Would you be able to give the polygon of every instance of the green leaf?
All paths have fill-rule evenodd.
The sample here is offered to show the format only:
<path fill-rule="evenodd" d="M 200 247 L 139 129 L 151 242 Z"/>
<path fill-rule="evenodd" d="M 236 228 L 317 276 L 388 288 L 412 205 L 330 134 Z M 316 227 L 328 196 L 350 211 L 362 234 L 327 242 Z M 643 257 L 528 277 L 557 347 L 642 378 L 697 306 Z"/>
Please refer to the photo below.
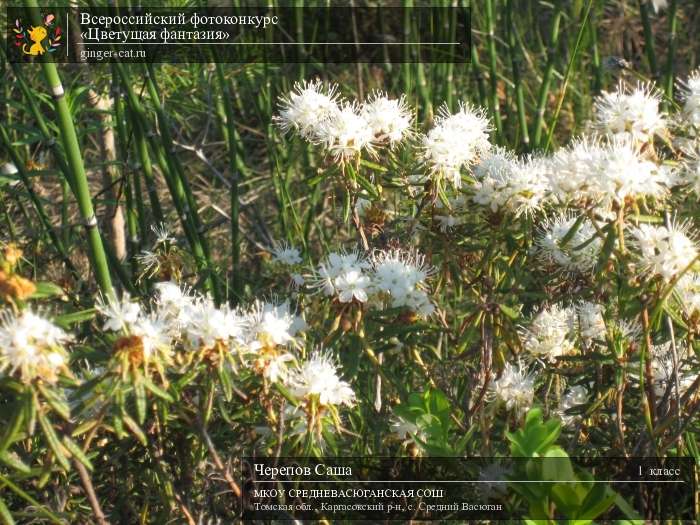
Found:
<path fill-rule="evenodd" d="M 637 512 L 620 494 L 616 494 L 615 500 L 615 504 L 623 513 L 626 517 L 628 519 L 640 522 L 639 520 L 642 520 L 642 518 Z"/>
<path fill-rule="evenodd" d="M 81 463 L 87 468 L 91 471 L 94 470 L 92 464 L 79 445 L 66 435 L 64 435 L 62 441 L 67 450 Z"/>
<path fill-rule="evenodd" d="M 66 401 L 62 399 L 60 399 L 56 392 L 49 388 L 47 388 L 43 385 L 39 383 L 37 386 L 42 396 L 53 410 L 64 420 L 69 421 L 70 419 L 70 409 Z"/>
<path fill-rule="evenodd" d="M 14 525 L 15 522 L 11 514 L 2 497 L 0 497 L 0 518 L 2 521 L 3 525 Z"/>
<path fill-rule="evenodd" d="M 143 424 L 145 420 L 146 416 L 146 395 L 143 380 L 143 378 L 139 377 L 134 381 L 135 404 L 136 408 L 137 418 L 139 424 Z"/>
<path fill-rule="evenodd" d="M 66 471 L 70 470 L 70 464 L 64 453 L 63 447 L 50 422 L 41 411 L 37 411 L 37 416 L 39 423 L 46 438 L 49 447 L 53 453 L 56 459 L 59 463 Z"/>
<path fill-rule="evenodd" d="M 27 464 L 22 461 L 14 454 L 10 452 L 2 452 L 0 455 L 0 462 L 24 474 L 31 474 L 31 468 Z"/>
<path fill-rule="evenodd" d="M 577 515 L 589 520 L 593 520 L 606 511 L 611 507 L 618 497 L 617 493 L 612 490 L 606 484 L 594 484 L 584 501 Z"/>
<path fill-rule="evenodd" d="M 516 320 L 520 318 L 520 313 L 514 309 L 504 304 L 498 304 L 499 308 L 502 313 L 512 320 Z"/>
<path fill-rule="evenodd" d="M 73 312 L 55 317 L 53 319 L 55 323 L 64 328 L 70 328 L 72 325 L 93 319 L 98 311 L 94 308 Z"/>
<path fill-rule="evenodd" d="M 4 453 L 13 442 L 15 437 L 18 433 L 24 420 L 25 412 L 23 409 L 24 400 L 19 400 L 13 404 L 12 417 L 4 432 L 0 442 L 0 454 Z"/>
<path fill-rule="evenodd" d="M 29 297 L 32 299 L 42 299 L 51 297 L 59 295 L 60 296 L 64 296 L 65 294 L 64 290 L 59 286 L 53 283 L 49 282 L 37 282 L 35 292 Z"/>
<path fill-rule="evenodd" d="M 150 378 L 144 377 L 142 381 L 145 388 L 158 397 L 166 401 L 170 402 L 174 402 L 173 397 L 169 393 L 158 386 L 151 381 Z"/>
<path fill-rule="evenodd" d="M 136 438 L 140 441 L 143 446 L 147 446 L 147 439 L 145 434 L 139 425 L 127 414 L 123 414 L 121 418 L 123 422 L 129 429 Z"/>

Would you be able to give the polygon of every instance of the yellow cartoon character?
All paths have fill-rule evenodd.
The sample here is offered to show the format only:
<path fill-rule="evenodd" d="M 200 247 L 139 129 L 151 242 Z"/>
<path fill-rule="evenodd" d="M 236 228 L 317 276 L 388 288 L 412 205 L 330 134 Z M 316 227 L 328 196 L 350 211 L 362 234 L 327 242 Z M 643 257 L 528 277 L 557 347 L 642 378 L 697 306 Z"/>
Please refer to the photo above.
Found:
<path fill-rule="evenodd" d="M 24 44 L 22 49 L 25 54 L 32 55 L 40 55 L 45 53 L 45 49 L 41 43 L 47 36 L 47 29 L 43 26 L 39 26 L 35 27 L 33 25 L 31 29 L 28 33 L 30 39 L 33 43 L 27 51 L 27 44 Z"/>

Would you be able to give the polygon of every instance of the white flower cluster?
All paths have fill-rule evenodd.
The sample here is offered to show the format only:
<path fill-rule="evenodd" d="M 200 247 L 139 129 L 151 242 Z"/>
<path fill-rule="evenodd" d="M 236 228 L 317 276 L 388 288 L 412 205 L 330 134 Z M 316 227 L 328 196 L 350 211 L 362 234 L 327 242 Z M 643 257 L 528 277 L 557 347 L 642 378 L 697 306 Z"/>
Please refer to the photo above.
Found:
<path fill-rule="evenodd" d="M 377 251 L 369 260 L 356 251 L 349 252 L 331 253 L 317 268 L 315 274 L 315 286 L 328 296 L 333 296 L 341 303 L 359 302 L 366 303 L 371 299 L 375 299 L 394 308 L 404 307 L 419 315 L 426 317 L 433 313 L 434 307 L 427 294 L 425 281 L 435 270 L 425 262 L 425 257 L 419 253 L 400 250 Z"/>
<path fill-rule="evenodd" d="M 473 199 L 475 203 L 487 207 L 493 212 L 501 211 L 508 212 L 518 215 L 530 213 L 541 207 L 547 196 L 548 185 L 547 172 L 547 163 L 544 158 L 531 156 L 520 160 L 504 149 L 497 149 L 490 155 L 486 157 L 475 167 L 474 174 L 475 178 Z"/>
<path fill-rule="evenodd" d="M 615 92 L 603 92 L 596 101 L 594 126 L 601 133 L 605 135 L 629 137 L 635 142 L 648 142 L 655 135 L 660 135 L 666 130 L 665 116 L 659 111 L 660 95 L 651 85 L 640 84 L 634 89 L 629 89 L 621 82 Z"/>
<path fill-rule="evenodd" d="M 293 266 L 301 263 L 302 261 L 300 250 L 283 241 L 274 243 L 272 250 L 273 261 L 286 266 Z"/>
<path fill-rule="evenodd" d="M 570 147 L 559 150 L 552 158 L 549 173 L 551 193 L 556 200 L 562 203 L 569 203 L 579 206 L 597 205 L 600 212 L 608 211 L 615 205 L 624 205 L 628 199 L 635 200 L 642 197 L 663 198 L 675 181 L 670 171 L 643 156 L 631 140 L 626 138 L 614 138 L 606 142 L 584 138 L 573 143 Z"/>
<path fill-rule="evenodd" d="M 503 403 L 508 410 L 514 410 L 520 414 L 524 413 L 532 406 L 535 390 L 535 370 L 528 370 L 519 360 L 516 364 L 506 363 L 500 377 L 492 382 L 489 387 L 489 398 L 494 401 L 499 401 Z"/>
<path fill-rule="evenodd" d="M 575 354 L 577 350 L 577 338 L 587 344 L 604 341 L 606 336 L 606 328 L 601 305 L 594 303 L 583 301 L 572 306 L 566 307 L 555 305 L 545 308 L 535 315 L 527 326 L 520 327 L 520 334 L 524 349 L 535 358 L 543 361 L 554 362 L 558 357 Z"/>
<path fill-rule="evenodd" d="M 433 128 L 423 138 L 423 159 L 429 167 L 432 174 L 444 177 L 450 181 L 455 188 L 459 189 L 462 183 L 461 174 L 461 168 L 468 168 L 476 162 L 492 148 L 488 136 L 491 129 L 490 123 L 483 110 L 475 108 L 465 103 L 460 103 L 459 109 L 456 113 L 452 114 L 446 105 L 441 106 Z"/>
<path fill-rule="evenodd" d="M 560 214 L 546 221 L 540 226 L 540 233 L 536 240 L 536 249 L 546 262 L 568 272 L 577 273 L 588 273 L 593 270 L 600 254 L 603 242 L 592 222 L 586 218 L 579 222 L 577 218 L 569 214 Z"/>
<path fill-rule="evenodd" d="M 315 396 L 320 405 L 353 404 L 354 394 L 348 383 L 339 380 L 337 363 L 327 353 L 315 352 L 306 360 L 299 363 L 292 350 L 300 344 L 299 335 L 306 327 L 304 320 L 292 313 L 289 303 L 255 301 L 248 309 L 232 309 L 227 306 L 216 306 L 209 296 L 197 295 L 172 282 L 156 283 L 156 298 L 150 312 L 124 294 L 121 301 L 99 301 L 96 306 L 105 319 L 104 329 L 139 338 L 146 362 L 158 358 L 170 363 L 172 355 L 179 349 L 189 352 L 219 349 L 234 353 L 258 373 L 271 382 L 283 382 L 302 400 Z"/>
<path fill-rule="evenodd" d="M 138 337 L 143 349 L 143 358 L 146 363 L 157 358 L 169 363 L 179 343 L 186 351 L 211 350 L 218 346 L 243 356 L 254 355 L 253 363 L 263 375 L 272 381 L 279 380 L 284 374 L 282 363 L 292 360 L 283 349 L 296 343 L 296 335 L 304 326 L 303 320 L 290 312 L 288 303 L 266 303 L 256 301 L 247 311 L 231 309 L 227 306 L 216 306 L 209 296 L 196 295 L 172 282 L 156 283 L 156 297 L 153 308 L 148 311 L 124 294 L 122 300 L 99 301 L 96 306 L 106 320 L 103 329 Z"/>
<path fill-rule="evenodd" d="M 621 83 L 616 91 L 603 93 L 595 102 L 596 111 L 592 127 L 599 132 L 597 136 L 580 138 L 549 156 L 518 158 L 505 150 L 497 149 L 490 155 L 485 155 L 485 146 L 474 170 L 473 201 L 494 211 L 518 215 L 540 209 L 549 203 L 585 207 L 596 206 L 598 214 L 607 215 L 615 208 L 643 198 L 666 199 L 670 189 L 682 183 L 690 183 L 700 193 L 700 165 L 689 161 L 685 166 L 686 173 L 682 175 L 674 168 L 660 162 L 644 145 L 658 135 L 666 136 L 668 118 L 659 110 L 660 94 L 650 85 L 641 85 L 629 90 Z M 681 89 L 684 105 L 684 114 L 690 123 L 697 126 L 700 121 L 700 70 L 690 76 Z M 442 143 L 445 147 L 444 164 L 459 168 L 474 162 L 473 148 L 449 144 L 446 138 Z M 482 130 L 476 124 L 472 130 Z"/>
<path fill-rule="evenodd" d="M 355 395 L 349 384 L 339 378 L 338 373 L 339 365 L 329 354 L 317 351 L 311 354 L 308 360 L 301 364 L 290 377 L 289 382 L 292 392 L 296 397 L 309 400 L 313 398 L 322 406 L 335 405 L 343 405 L 352 406 L 355 401 Z"/>
<path fill-rule="evenodd" d="M 55 383 L 58 378 L 58 374 L 67 364 L 67 354 L 64 347 L 72 338 L 49 320 L 33 312 L 29 309 L 25 309 L 20 314 L 15 314 L 9 310 L 5 310 L 0 313 L 0 372 L 15 375 L 24 383 L 29 383 L 37 379 L 51 383 Z"/>
<path fill-rule="evenodd" d="M 689 75 L 688 79 L 683 83 L 681 85 L 681 95 L 684 102 L 683 111 L 685 117 L 690 124 L 696 127 L 700 127 L 700 69 L 698 69 Z"/>
<path fill-rule="evenodd" d="M 678 281 L 675 286 L 675 291 L 678 296 L 680 306 L 688 317 L 698 319 L 700 318 L 700 274 L 696 273 L 685 273 Z"/>
<path fill-rule="evenodd" d="M 521 328 L 521 336 L 525 350 L 535 358 L 550 361 L 554 361 L 558 357 L 575 353 L 574 329 L 575 315 L 574 309 L 570 307 L 566 308 L 558 305 L 554 305 L 544 309 L 535 316 L 527 328 Z"/>
<path fill-rule="evenodd" d="M 639 253 L 641 271 L 650 278 L 658 276 L 668 282 L 681 272 L 686 270 L 698 257 L 698 251 L 694 239 L 690 236 L 688 223 L 676 223 L 669 223 L 669 227 L 646 224 L 642 224 L 631 230 L 632 240 Z"/>
<path fill-rule="evenodd" d="M 340 163 L 358 157 L 364 150 L 373 155 L 376 146 L 387 145 L 393 147 L 411 135 L 412 113 L 403 96 L 398 99 L 390 99 L 386 94 L 379 92 L 372 93 L 366 102 L 347 101 L 337 96 L 338 89 L 336 85 L 325 86 L 320 80 L 311 82 L 297 83 L 293 91 L 281 100 L 280 112 L 275 118 L 283 131 L 294 131 L 307 141 L 321 146 Z"/>

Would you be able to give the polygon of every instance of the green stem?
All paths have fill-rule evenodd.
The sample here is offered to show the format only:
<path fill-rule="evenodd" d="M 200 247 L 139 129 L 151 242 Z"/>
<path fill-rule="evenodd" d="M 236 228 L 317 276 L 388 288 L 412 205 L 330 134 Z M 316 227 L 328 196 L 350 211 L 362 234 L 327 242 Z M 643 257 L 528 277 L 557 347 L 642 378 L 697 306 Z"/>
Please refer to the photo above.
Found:
<path fill-rule="evenodd" d="M 669 35 L 667 61 L 666 65 L 664 81 L 664 90 L 666 98 L 665 106 L 670 107 L 671 104 L 667 101 L 673 101 L 674 73 L 675 52 L 677 44 L 677 0 L 671 0 L 668 11 L 669 29 Z"/>
<path fill-rule="evenodd" d="M 533 147 L 539 147 L 542 139 L 542 134 L 545 110 L 549 95 L 556 57 L 559 39 L 559 28 L 562 15 L 562 0 L 556 2 L 550 33 L 549 44 L 549 52 L 538 96 L 538 102 L 533 130 Z"/>
<path fill-rule="evenodd" d="M 58 125 L 64 148 L 74 184 L 74 190 L 83 222 L 87 232 L 88 244 L 92 266 L 100 289 L 105 296 L 114 296 L 114 292 L 102 239 L 99 231 L 79 144 L 73 121 L 56 65 L 48 52 L 41 56 L 43 73 L 52 95 L 56 112 L 58 117 Z M 36 25 L 41 25 L 36 0 L 25 0 L 25 5 L 30 9 L 31 17 Z"/>
<path fill-rule="evenodd" d="M 496 133 L 501 141 L 503 137 L 503 133 L 498 94 L 497 56 L 495 38 L 493 0 L 484 0 L 486 23 L 487 43 L 489 58 L 489 73 L 490 89 L 488 102 L 496 130 Z"/>
<path fill-rule="evenodd" d="M 564 82 L 554 115 L 548 131 L 547 140 L 543 151 L 547 152 L 551 146 L 559 115 L 563 104 L 572 70 L 580 49 L 583 36 L 588 23 L 594 0 L 588 0 L 587 6 L 578 32 L 575 45 L 567 66 L 564 77 Z"/>
<path fill-rule="evenodd" d="M 651 78 L 656 78 L 658 74 L 657 64 L 654 45 L 654 37 L 648 10 L 648 0 L 638 0 L 641 20 L 644 32 L 644 47 L 649 65 L 650 73 Z"/>
<path fill-rule="evenodd" d="M 521 135 L 521 140 L 526 149 L 529 149 L 530 142 L 529 137 L 525 107 L 524 95 L 522 81 L 520 71 L 520 65 L 522 58 L 517 50 L 516 28 L 513 18 L 513 0 L 507 0 L 506 10 L 509 51 L 511 59 L 515 89 L 516 102 Z"/>
<path fill-rule="evenodd" d="M 239 215 L 240 211 L 239 192 L 239 174 L 237 168 L 237 149 L 235 124 L 231 90 L 229 84 L 224 76 L 223 69 L 220 63 L 216 63 L 216 75 L 224 106 L 230 175 L 230 209 L 231 231 L 231 274 L 233 294 L 237 301 L 241 295 L 240 258 Z"/>

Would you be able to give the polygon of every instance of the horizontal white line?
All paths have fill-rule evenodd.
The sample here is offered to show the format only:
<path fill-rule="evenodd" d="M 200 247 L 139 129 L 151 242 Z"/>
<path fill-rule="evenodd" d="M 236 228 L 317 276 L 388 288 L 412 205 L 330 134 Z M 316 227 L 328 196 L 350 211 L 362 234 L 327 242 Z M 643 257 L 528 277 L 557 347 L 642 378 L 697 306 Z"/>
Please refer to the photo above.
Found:
<path fill-rule="evenodd" d="M 359 484 L 378 483 L 435 483 L 439 484 L 446 483 L 459 483 L 463 484 L 472 483 L 572 483 L 671 483 L 685 483 L 685 480 L 658 480 L 654 481 L 636 480 L 593 480 L 589 481 L 581 480 L 503 480 L 407 480 L 403 481 L 399 480 L 381 480 L 377 481 L 347 480 L 330 481 L 310 480 L 298 480 L 294 481 L 286 480 L 254 480 L 253 483 L 316 483 L 321 484 L 326 483 L 330 484 L 343 483 L 355 483 Z"/>
<path fill-rule="evenodd" d="M 292 45 L 459 45 L 461 42 L 362 42 L 358 43 L 352 42 L 296 42 L 292 43 L 286 42 L 164 42 L 99 42 L 95 43 L 91 42 L 83 42 L 84 45 L 156 45 L 285 45 L 283 46 Z"/>

